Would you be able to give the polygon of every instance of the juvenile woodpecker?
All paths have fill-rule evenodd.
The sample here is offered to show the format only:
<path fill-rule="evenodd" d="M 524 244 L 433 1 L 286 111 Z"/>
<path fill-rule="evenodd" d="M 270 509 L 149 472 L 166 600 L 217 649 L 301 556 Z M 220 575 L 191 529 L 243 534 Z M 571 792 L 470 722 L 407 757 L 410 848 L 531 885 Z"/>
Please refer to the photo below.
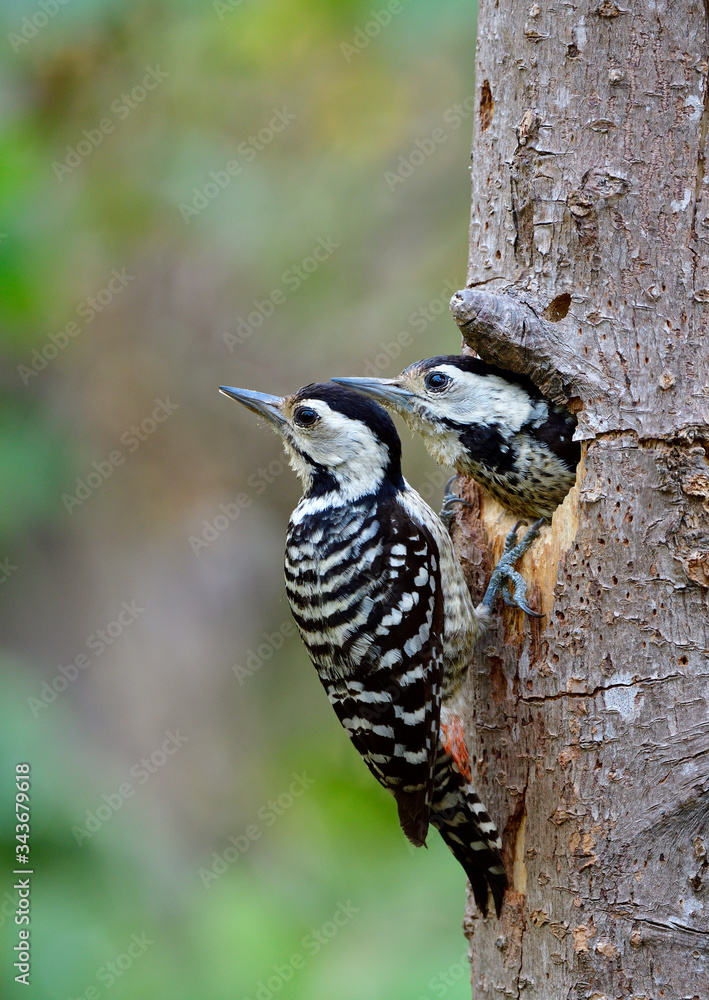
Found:
<path fill-rule="evenodd" d="M 461 474 L 472 477 L 514 516 L 549 519 L 574 484 L 581 445 L 572 440 L 577 421 L 571 412 L 545 398 L 528 377 L 494 367 L 472 356 L 436 356 L 410 365 L 396 379 L 346 378 L 334 380 L 378 401 L 401 416 L 412 431 L 420 433 L 430 454 L 442 465 L 454 467 Z"/>
<path fill-rule="evenodd" d="M 429 822 L 435 826 L 468 875 L 478 907 L 486 913 L 489 886 L 498 915 L 507 881 L 500 853 L 500 836 L 476 793 L 459 716 L 462 688 L 477 636 L 485 626 L 501 577 L 492 585 L 480 606 L 474 608 L 449 536 L 435 514 L 401 476 L 400 441 L 390 417 L 377 403 L 331 383 L 309 385 L 284 398 L 223 386 L 221 391 L 264 418 L 281 435 L 292 467 L 302 481 L 304 494 L 290 518 L 287 532 L 285 566 L 286 591 L 297 627 L 337 716 L 375 778 L 395 796 L 402 828 L 413 845 L 425 844 Z M 517 559 L 527 539 L 506 554 L 507 564 Z"/>

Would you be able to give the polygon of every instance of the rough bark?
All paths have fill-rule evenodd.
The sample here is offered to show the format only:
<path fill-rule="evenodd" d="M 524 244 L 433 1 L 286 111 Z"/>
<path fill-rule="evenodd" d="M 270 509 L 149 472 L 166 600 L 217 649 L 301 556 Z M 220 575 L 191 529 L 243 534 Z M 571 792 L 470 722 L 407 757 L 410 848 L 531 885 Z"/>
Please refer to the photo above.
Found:
<path fill-rule="evenodd" d="M 706 334 L 709 306 L 709 185 L 705 179 L 708 123 L 708 12 L 691 1 L 538 3 L 480 0 L 469 281 L 451 304 L 467 345 L 487 360 L 530 374 L 547 393 L 576 409 L 585 454 L 575 487 L 521 567 L 545 619 L 536 623 L 506 609 L 479 657 L 469 735 L 477 754 L 481 794 L 503 829 L 511 887 L 500 922 L 467 911 L 474 997 L 520 997 L 530 1000 L 709 997 L 709 393 Z M 454 537 L 479 593 L 512 520 L 471 485 L 477 509 L 460 511 Z"/>

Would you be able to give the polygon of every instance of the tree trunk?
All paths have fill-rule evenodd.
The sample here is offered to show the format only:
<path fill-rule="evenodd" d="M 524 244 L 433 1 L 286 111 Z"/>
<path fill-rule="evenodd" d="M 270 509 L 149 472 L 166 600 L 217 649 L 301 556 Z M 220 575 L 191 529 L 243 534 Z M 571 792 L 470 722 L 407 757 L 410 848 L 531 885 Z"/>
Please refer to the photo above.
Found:
<path fill-rule="evenodd" d="M 464 928 L 471 941 L 473 997 L 520 997 L 525 1000 L 709 998 L 709 614 L 709 391 L 706 338 L 709 301 L 709 172 L 705 180 L 709 115 L 707 81 L 708 29 L 705 5 L 684 0 L 537 2 L 480 0 L 469 281 L 451 304 L 467 345 L 487 360 L 530 375 L 545 392 L 576 409 L 585 450 L 576 485 L 520 567 L 545 618 L 535 623 L 505 608 L 478 657 L 470 722 L 471 745 L 477 754 L 480 794 L 503 830 L 510 885 L 501 921 L 480 918 L 469 905 Z M 512 520 L 471 485 L 476 509 L 461 511 L 453 534 L 479 594 Z"/>

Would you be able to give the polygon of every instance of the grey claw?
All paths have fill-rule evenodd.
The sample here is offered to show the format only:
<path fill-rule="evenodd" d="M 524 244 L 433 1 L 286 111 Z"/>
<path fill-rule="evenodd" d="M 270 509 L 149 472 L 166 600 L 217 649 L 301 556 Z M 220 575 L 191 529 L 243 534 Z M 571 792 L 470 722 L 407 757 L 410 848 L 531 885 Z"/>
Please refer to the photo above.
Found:
<path fill-rule="evenodd" d="M 452 504 L 459 503 L 469 507 L 474 506 L 467 501 L 457 496 L 451 492 L 451 486 L 455 480 L 459 478 L 458 473 L 449 479 L 444 488 L 443 505 L 439 514 L 440 519 L 448 530 L 450 530 L 453 518 Z"/>
<path fill-rule="evenodd" d="M 453 510 L 447 510 L 444 506 L 439 513 L 439 518 L 448 532 L 449 532 L 452 524 L 453 518 Z"/>
<path fill-rule="evenodd" d="M 456 496 L 452 492 L 451 487 L 454 482 L 459 478 L 459 474 L 457 473 L 451 476 L 445 485 L 444 490 L 444 497 L 451 496 Z"/>
<path fill-rule="evenodd" d="M 494 570 L 482 603 L 491 610 L 498 593 L 501 589 L 503 599 L 508 606 L 517 607 L 530 617 L 540 618 L 544 616 L 530 608 L 526 601 L 526 583 L 514 567 L 516 562 L 527 551 L 531 544 L 539 535 L 539 530 L 545 519 L 538 519 L 526 533 L 518 544 L 516 534 L 522 522 L 518 522 L 506 538 L 503 554 Z M 514 592 L 510 595 L 510 584 L 514 584 Z"/>
<path fill-rule="evenodd" d="M 527 585 L 523 578 L 515 571 L 510 571 L 510 580 L 514 580 L 515 584 L 514 593 L 511 595 L 509 591 L 509 580 L 506 580 L 502 588 L 502 597 L 504 602 L 507 606 L 520 609 L 529 617 L 538 619 L 544 617 L 543 614 L 535 611 L 530 607 L 526 601 L 526 591 Z"/>
<path fill-rule="evenodd" d="M 507 535 L 503 551 L 503 554 L 510 552 L 514 548 L 517 543 L 517 532 L 524 522 L 520 520 L 514 526 Z"/>

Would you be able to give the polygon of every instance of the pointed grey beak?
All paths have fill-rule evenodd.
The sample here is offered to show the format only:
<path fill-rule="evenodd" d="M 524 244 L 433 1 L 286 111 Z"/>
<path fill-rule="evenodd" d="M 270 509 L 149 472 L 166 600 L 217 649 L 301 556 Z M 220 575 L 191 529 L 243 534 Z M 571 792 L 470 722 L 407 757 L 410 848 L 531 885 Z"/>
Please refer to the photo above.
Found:
<path fill-rule="evenodd" d="M 220 386 L 219 391 L 223 394 L 239 402 L 253 412 L 267 420 L 275 429 L 280 431 L 282 427 L 286 422 L 281 409 L 283 398 L 245 389 Z"/>
<path fill-rule="evenodd" d="M 386 405 L 392 406 L 395 410 L 402 411 L 412 410 L 413 393 L 399 385 L 395 379 L 384 379 L 369 377 L 337 377 L 330 380 L 336 383 L 345 386 Z"/>

